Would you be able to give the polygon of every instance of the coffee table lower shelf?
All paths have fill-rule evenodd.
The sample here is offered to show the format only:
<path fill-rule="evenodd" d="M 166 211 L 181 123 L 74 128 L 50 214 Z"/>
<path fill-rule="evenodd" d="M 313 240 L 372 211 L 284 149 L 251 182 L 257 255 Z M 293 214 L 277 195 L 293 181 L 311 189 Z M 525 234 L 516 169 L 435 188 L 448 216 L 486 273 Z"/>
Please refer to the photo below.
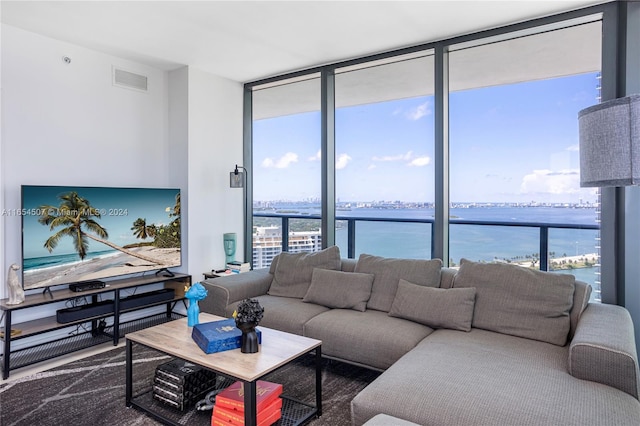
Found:
<path fill-rule="evenodd" d="M 153 392 L 151 389 L 132 398 L 131 405 L 145 412 L 160 421 L 167 424 L 179 426 L 183 425 L 196 426 L 200 425 L 205 426 L 211 426 L 211 421 L 212 411 L 198 411 L 193 407 L 184 411 L 180 411 L 162 403 L 153 398 Z M 315 407 L 284 395 L 280 397 L 283 399 L 282 412 L 282 418 L 274 425 L 281 426 L 297 426 L 302 425 L 316 416 L 317 411 Z M 229 381 L 228 384 L 234 383 Z"/>
<path fill-rule="evenodd" d="M 311 405 L 283 396 L 282 418 L 275 424 L 286 426 L 298 426 L 314 417 L 322 415 L 321 341 L 261 326 L 262 342 L 258 353 L 244 354 L 238 348 L 219 354 L 205 354 L 192 338 L 192 328 L 188 327 L 187 317 L 126 335 L 126 378 L 125 401 L 127 407 L 136 407 L 166 424 L 179 425 L 211 425 L 211 412 L 201 412 L 195 409 L 183 412 L 153 399 L 153 385 L 149 376 L 134 379 L 134 347 L 145 347 L 157 352 L 187 361 L 218 374 L 218 379 L 215 386 L 221 388 L 228 386 L 225 379 L 241 380 L 245 385 L 244 403 L 246 408 L 245 421 L 251 425 L 256 426 L 256 401 L 257 381 L 261 378 L 306 354 L 315 353 L 315 405 Z M 200 313 L 201 323 L 223 320 L 226 318 L 204 313 Z"/>

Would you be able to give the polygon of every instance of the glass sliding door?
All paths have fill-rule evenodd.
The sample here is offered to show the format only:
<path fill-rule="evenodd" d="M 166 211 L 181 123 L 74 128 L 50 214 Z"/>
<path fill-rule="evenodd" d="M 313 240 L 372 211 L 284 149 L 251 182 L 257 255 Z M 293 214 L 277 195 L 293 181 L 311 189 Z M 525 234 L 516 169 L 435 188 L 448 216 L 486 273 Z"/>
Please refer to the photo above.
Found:
<path fill-rule="evenodd" d="M 450 197 L 451 201 L 450 260 L 453 265 L 459 264 L 461 257 L 476 261 L 498 261 L 539 268 L 546 262 L 548 269 L 572 273 L 580 267 L 580 277 L 597 287 L 598 242 L 597 219 L 599 196 L 597 189 L 579 187 L 578 111 L 598 102 L 601 55 L 601 21 L 594 21 L 529 35 L 517 34 L 496 40 L 451 46 L 449 56 L 450 78 Z M 587 229 L 555 229 L 552 224 L 587 225 Z M 477 225 L 465 223 L 469 221 L 485 222 Z M 543 254 L 541 247 L 548 247 Z"/>
<path fill-rule="evenodd" d="M 320 78 L 316 73 L 293 80 L 281 81 L 274 85 L 254 87 L 252 111 L 253 155 L 253 269 L 269 267 L 273 258 L 284 249 L 291 252 L 316 251 L 321 248 L 320 221 L 321 171 L 318 159 L 320 148 Z"/>
<path fill-rule="evenodd" d="M 433 52 L 428 50 L 412 54 L 383 59 L 359 65 L 339 68 L 335 72 L 335 125 L 336 213 L 337 219 L 336 242 L 344 256 L 348 254 L 356 258 L 362 253 L 407 258 L 431 258 L 431 234 L 434 194 L 434 179 Z"/>

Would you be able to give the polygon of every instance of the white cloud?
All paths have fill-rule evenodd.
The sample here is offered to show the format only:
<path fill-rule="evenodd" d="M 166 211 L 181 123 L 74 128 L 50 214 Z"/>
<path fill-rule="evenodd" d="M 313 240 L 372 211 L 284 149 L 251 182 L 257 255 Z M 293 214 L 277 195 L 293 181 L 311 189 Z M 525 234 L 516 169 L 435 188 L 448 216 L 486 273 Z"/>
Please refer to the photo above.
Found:
<path fill-rule="evenodd" d="M 380 157 L 376 156 L 372 157 L 372 161 L 379 162 L 383 162 L 404 161 L 410 161 L 413 156 L 413 152 L 411 151 L 406 152 L 408 153 L 389 156 L 382 156 Z"/>
<path fill-rule="evenodd" d="M 321 159 L 321 150 L 318 150 L 316 154 L 315 155 L 308 158 L 309 161 L 320 161 Z"/>
<path fill-rule="evenodd" d="M 579 150 L 579 144 L 575 144 L 566 148 L 567 151 L 574 152 L 578 152 Z"/>
<path fill-rule="evenodd" d="M 271 158 L 266 158 L 261 162 L 262 167 L 269 168 L 277 168 L 281 169 L 286 168 L 292 163 L 298 162 L 298 155 L 291 152 L 287 152 L 280 158 L 275 160 Z"/>
<path fill-rule="evenodd" d="M 422 104 L 411 110 L 406 114 L 407 118 L 408 118 L 413 121 L 418 120 L 423 117 L 432 113 L 431 109 L 428 107 L 428 103 L 426 102 Z"/>
<path fill-rule="evenodd" d="M 342 169 L 346 167 L 347 165 L 352 159 L 348 154 L 344 153 L 337 156 L 335 165 L 336 169 Z M 308 161 L 320 161 L 322 157 L 321 152 L 319 149 L 315 155 L 308 158 Z"/>
<path fill-rule="evenodd" d="M 421 157 L 417 157 L 411 160 L 411 162 L 407 165 L 412 166 L 421 167 L 430 164 L 431 160 L 429 156 L 425 156 Z"/>
<path fill-rule="evenodd" d="M 412 151 L 408 151 L 407 153 L 387 156 L 376 156 L 372 157 L 372 162 L 405 162 L 407 166 L 413 166 L 420 167 L 425 166 L 431 163 L 431 158 L 428 156 L 420 156 L 416 157 Z M 368 169 L 372 169 L 371 165 Z"/>
<path fill-rule="evenodd" d="M 579 173 L 578 169 L 565 169 L 558 172 L 554 172 L 550 170 L 535 170 L 531 173 L 524 176 L 520 188 L 522 193 L 574 194 L 580 191 L 579 178 Z"/>
<path fill-rule="evenodd" d="M 341 154 L 337 156 L 335 167 L 337 170 L 344 169 L 351 160 L 352 158 L 347 154 Z"/>
<path fill-rule="evenodd" d="M 372 170 L 377 168 L 378 167 L 374 164 L 370 164 L 367 168 L 367 170 Z"/>

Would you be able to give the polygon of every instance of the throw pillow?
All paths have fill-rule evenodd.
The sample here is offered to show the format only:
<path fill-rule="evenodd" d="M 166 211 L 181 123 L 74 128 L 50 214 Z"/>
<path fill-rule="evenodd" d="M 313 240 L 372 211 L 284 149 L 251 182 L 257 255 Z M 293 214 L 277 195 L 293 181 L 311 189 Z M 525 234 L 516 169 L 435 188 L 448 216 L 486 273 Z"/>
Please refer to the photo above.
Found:
<path fill-rule="evenodd" d="M 341 264 L 340 252 L 338 246 L 333 246 L 318 252 L 308 253 L 295 253 L 283 252 L 279 254 L 273 280 L 268 292 L 269 295 L 297 298 L 303 298 L 308 290 L 311 280 L 314 268 L 318 268 L 334 270 L 340 270 Z"/>
<path fill-rule="evenodd" d="M 419 259 L 405 259 L 387 258 L 365 254 L 361 254 L 356 264 L 355 272 L 375 274 L 371 297 L 366 308 L 389 312 L 397 291 L 399 279 L 404 279 L 415 284 L 432 287 L 439 287 L 442 264 L 440 259 L 425 260 Z"/>
<path fill-rule="evenodd" d="M 515 265 L 492 263 L 478 263 L 462 258 L 460 268 L 454 279 L 454 288 L 476 287 L 476 300 L 472 326 L 502 333 L 546 342 L 562 346 L 566 344 L 570 328 L 570 313 L 573 303 L 575 280 L 573 275 L 545 272 Z"/>
<path fill-rule="evenodd" d="M 336 309 L 353 309 L 359 311 L 365 311 L 367 302 L 371 294 L 371 289 L 374 277 L 372 274 L 368 274 L 327 270 L 314 268 L 312 277 L 311 284 L 306 294 L 303 299 L 303 302 L 313 303 Z"/>
<path fill-rule="evenodd" d="M 474 288 L 445 289 L 420 286 L 401 279 L 399 283 L 397 292 L 388 316 L 403 318 L 426 325 L 432 328 L 444 328 L 470 332 L 474 309 L 476 292 Z"/>
<path fill-rule="evenodd" d="M 269 273 L 273 275 L 275 272 L 277 265 L 278 259 L 280 255 L 278 254 L 273 258 L 270 266 Z"/>

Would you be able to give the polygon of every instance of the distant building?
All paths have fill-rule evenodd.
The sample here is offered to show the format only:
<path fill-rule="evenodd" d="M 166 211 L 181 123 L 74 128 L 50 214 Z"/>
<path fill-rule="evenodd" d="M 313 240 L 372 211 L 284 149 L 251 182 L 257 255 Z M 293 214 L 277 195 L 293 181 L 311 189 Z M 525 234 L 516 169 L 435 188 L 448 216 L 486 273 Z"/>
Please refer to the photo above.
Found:
<path fill-rule="evenodd" d="M 282 250 L 282 231 L 280 227 L 274 226 L 256 227 L 253 236 L 253 269 L 269 268 L 273 260 Z M 289 236 L 288 251 L 291 253 L 308 252 L 314 252 L 322 250 L 322 243 L 321 230 L 316 231 L 289 232 Z"/>

